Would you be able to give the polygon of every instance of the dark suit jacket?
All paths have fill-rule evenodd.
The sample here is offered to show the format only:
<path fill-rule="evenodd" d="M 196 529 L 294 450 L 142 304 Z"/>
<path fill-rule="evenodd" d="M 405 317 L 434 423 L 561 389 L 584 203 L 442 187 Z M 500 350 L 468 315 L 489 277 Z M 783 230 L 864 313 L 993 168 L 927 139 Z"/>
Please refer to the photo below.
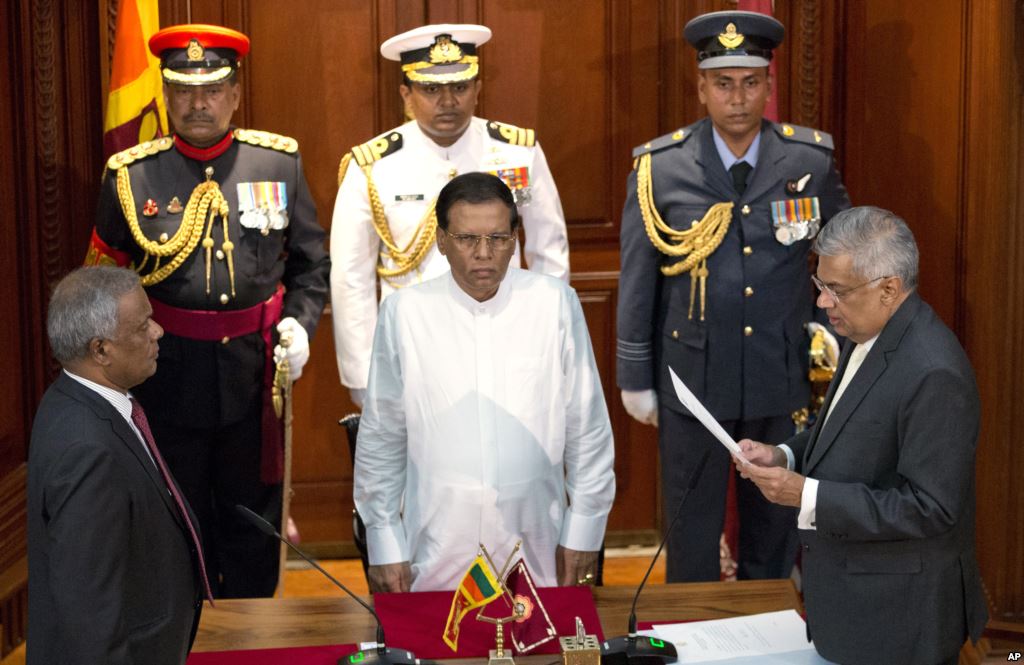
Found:
<path fill-rule="evenodd" d="M 28 515 L 29 593 L 27 663 L 51 665 L 63 663 L 106 665 L 133 663 L 151 665 L 179 665 L 185 661 L 201 611 L 200 583 L 194 550 L 181 517 L 156 467 L 123 417 L 104 398 L 62 373 L 44 395 L 34 423 L 29 454 Z"/>
<path fill-rule="evenodd" d="M 814 294 L 808 271 L 809 239 L 786 246 L 775 239 L 771 203 L 817 196 L 823 223 L 850 203 L 834 163 L 830 136 L 808 129 L 763 122 L 758 161 L 743 195 L 738 194 L 714 144 L 711 121 L 706 118 L 683 130 L 681 139 L 661 138 L 650 143 L 653 197 L 659 214 L 675 230 L 687 229 L 716 203 L 734 201 L 731 224 L 719 247 L 708 257 L 705 320 L 700 320 L 700 288 L 696 288 L 693 319 L 689 318 L 691 275 L 664 276 L 659 269 L 680 259 L 662 255 L 647 236 L 637 197 L 637 170 L 629 175 L 621 229 L 621 266 L 617 321 L 617 382 L 625 390 L 658 389 L 661 405 L 686 414 L 676 397 L 666 367 L 671 366 L 717 420 L 743 420 L 786 415 L 808 404 L 810 387 L 807 378 L 807 335 L 803 326 L 813 319 Z M 808 176 L 803 192 L 790 192 L 786 185 Z"/>
<path fill-rule="evenodd" d="M 790 440 L 801 473 L 818 480 L 816 530 L 801 530 L 804 593 L 810 635 L 822 656 L 840 663 L 870 663 L 933 664 L 955 655 L 967 635 L 977 640 L 988 617 L 975 556 L 975 453 L 981 409 L 973 370 L 956 337 L 915 293 L 910 295 L 888 322 L 822 428 L 820 424 Z M 822 412 L 826 413 L 853 347 L 848 343 Z"/>

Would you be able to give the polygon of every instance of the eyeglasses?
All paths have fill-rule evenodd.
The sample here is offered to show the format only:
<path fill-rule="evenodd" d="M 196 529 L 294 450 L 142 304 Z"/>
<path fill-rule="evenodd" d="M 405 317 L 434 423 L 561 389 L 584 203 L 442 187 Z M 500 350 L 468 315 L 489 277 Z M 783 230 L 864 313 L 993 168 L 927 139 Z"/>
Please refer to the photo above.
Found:
<path fill-rule="evenodd" d="M 862 283 L 853 287 L 839 291 L 824 283 L 813 273 L 810 278 L 818 290 L 826 293 L 834 300 L 838 303 L 855 291 L 863 287 L 883 279 L 886 279 L 891 276 L 882 276 Z"/>
<path fill-rule="evenodd" d="M 465 251 L 469 251 L 474 249 L 479 245 L 480 241 L 485 239 L 490 249 L 498 251 L 506 250 L 512 246 L 515 240 L 515 236 L 508 233 L 478 234 L 456 233 L 447 233 L 447 236 L 451 238 L 458 249 Z"/>

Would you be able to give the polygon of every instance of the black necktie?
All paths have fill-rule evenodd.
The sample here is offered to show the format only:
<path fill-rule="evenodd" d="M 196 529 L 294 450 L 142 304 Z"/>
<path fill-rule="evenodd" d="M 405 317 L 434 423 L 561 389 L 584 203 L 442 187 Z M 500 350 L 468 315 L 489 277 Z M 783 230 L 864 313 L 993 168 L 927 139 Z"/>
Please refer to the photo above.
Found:
<path fill-rule="evenodd" d="M 744 194 L 747 186 L 747 179 L 749 174 L 753 168 L 750 164 L 744 161 L 740 161 L 733 164 L 729 170 L 733 181 L 734 187 L 740 195 Z"/>

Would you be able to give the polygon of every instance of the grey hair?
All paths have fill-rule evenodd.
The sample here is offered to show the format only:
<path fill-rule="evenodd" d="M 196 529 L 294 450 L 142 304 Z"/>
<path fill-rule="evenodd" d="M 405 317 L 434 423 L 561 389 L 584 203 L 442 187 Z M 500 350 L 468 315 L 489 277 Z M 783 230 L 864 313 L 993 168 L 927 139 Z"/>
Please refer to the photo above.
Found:
<path fill-rule="evenodd" d="M 822 228 L 814 242 L 813 251 L 821 256 L 849 255 L 852 259 L 853 271 L 864 280 L 872 280 L 895 275 L 900 278 L 906 291 L 916 289 L 918 281 L 919 252 L 913 234 L 903 219 L 889 211 L 874 206 L 860 206 L 839 212 Z"/>
<path fill-rule="evenodd" d="M 52 352 L 57 361 L 63 364 L 86 357 L 89 352 L 89 344 L 94 339 L 112 339 L 116 333 L 118 322 L 118 308 L 121 297 L 131 292 L 141 284 L 137 273 L 127 269 L 106 266 L 78 268 L 66 276 L 56 285 L 50 300 L 47 318 L 47 332 Z"/>

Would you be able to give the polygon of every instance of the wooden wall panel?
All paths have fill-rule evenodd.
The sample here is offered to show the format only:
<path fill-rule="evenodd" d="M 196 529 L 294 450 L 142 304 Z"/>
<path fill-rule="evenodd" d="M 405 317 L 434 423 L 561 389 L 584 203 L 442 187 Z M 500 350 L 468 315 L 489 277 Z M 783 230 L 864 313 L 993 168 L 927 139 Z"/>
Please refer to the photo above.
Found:
<path fill-rule="evenodd" d="M 966 121 L 962 134 L 965 171 L 962 179 L 960 216 L 964 221 L 960 255 L 953 270 L 960 307 L 958 329 L 974 365 L 979 383 L 983 406 L 982 435 L 978 453 L 978 555 L 992 611 L 990 625 L 1024 635 L 1024 516 L 1024 450 L 1021 446 L 1020 424 L 1024 418 L 1024 341 L 1024 272 L 1019 268 L 1024 260 L 1024 98 L 1024 3 L 970 3 L 965 16 L 966 78 L 961 95 Z"/>
<path fill-rule="evenodd" d="M 19 321 L 15 287 L 18 283 L 18 269 L 20 249 L 20 230 L 17 219 L 25 219 L 21 188 L 27 185 L 19 157 L 24 146 L 21 129 L 24 121 L 24 109 L 16 104 L 3 104 L 0 108 L 0 137 L 11 149 L 0 151 L 0 201 L 12 203 L 0 207 L 3 222 L 0 228 L 0 284 L 4 285 L 6 297 L 2 299 L 5 317 L 9 321 Z M 21 380 L 8 380 L 0 384 L 0 475 L 9 474 L 25 461 L 28 424 L 26 417 L 26 398 Z M 9 369 L 11 379 L 25 377 L 27 360 L 25 345 L 26 332 L 21 325 L 5 325 L 0 330 L 0 347 L 6 350 L 5 363 Z M 3 24 L 0 28 L 0 52 L 9 53 L 15 52 L 17 31 L 13 28 L 17 22 L 16 7 L 8 5 L 3 11 Z M 5 81 L 13 82 L 12 99 L 23 98 L 20 72 L 17 60 L 4 58 L 1 75 Z"/>
<path fill-rule="evenodd" d="M 38 401 L 57 368 L 49 356 L 45 335 L 45 307 L 52 284 L 82 260 L 95 206 L 101 164 L 100 103 L 96 81 L 99 66 L 97 4 L 38 0 L 5 3 L 0 11 L 0 48 L 4 54 L 0 67 L 8 86 L 7 102 L 0 111 L 0 139 L 5 147 L 0 164 L 0 192 L 2 223 L 0 227 L 0 318 L 6 321 L 0 339 L 4 349 L 7 380 L 0 392 L 0 622 L 4 623 L 0 657 L 23 640 L 25 603 L 25 467 L 31 423 Z"/>
<path fill-rule="evenodd" d="M 926 250 L 921 254 L 921 293 L 949 325 L 956 325 L 958 310 L 955 267 L 958 258 L 962 219 L 959 205 L 963 160 L 962 130 L 964 121 L 960 92 L 964 87 L 964 9 L 960 0 L 944 0 L 931 3 L 927 12 L 912 4 L 877 0 L 846 3 L 846 97 L 843 112 L 842 140 L 846 182 L 854 204 L 874 204 L 903 214 L 920 244 Z"/>

